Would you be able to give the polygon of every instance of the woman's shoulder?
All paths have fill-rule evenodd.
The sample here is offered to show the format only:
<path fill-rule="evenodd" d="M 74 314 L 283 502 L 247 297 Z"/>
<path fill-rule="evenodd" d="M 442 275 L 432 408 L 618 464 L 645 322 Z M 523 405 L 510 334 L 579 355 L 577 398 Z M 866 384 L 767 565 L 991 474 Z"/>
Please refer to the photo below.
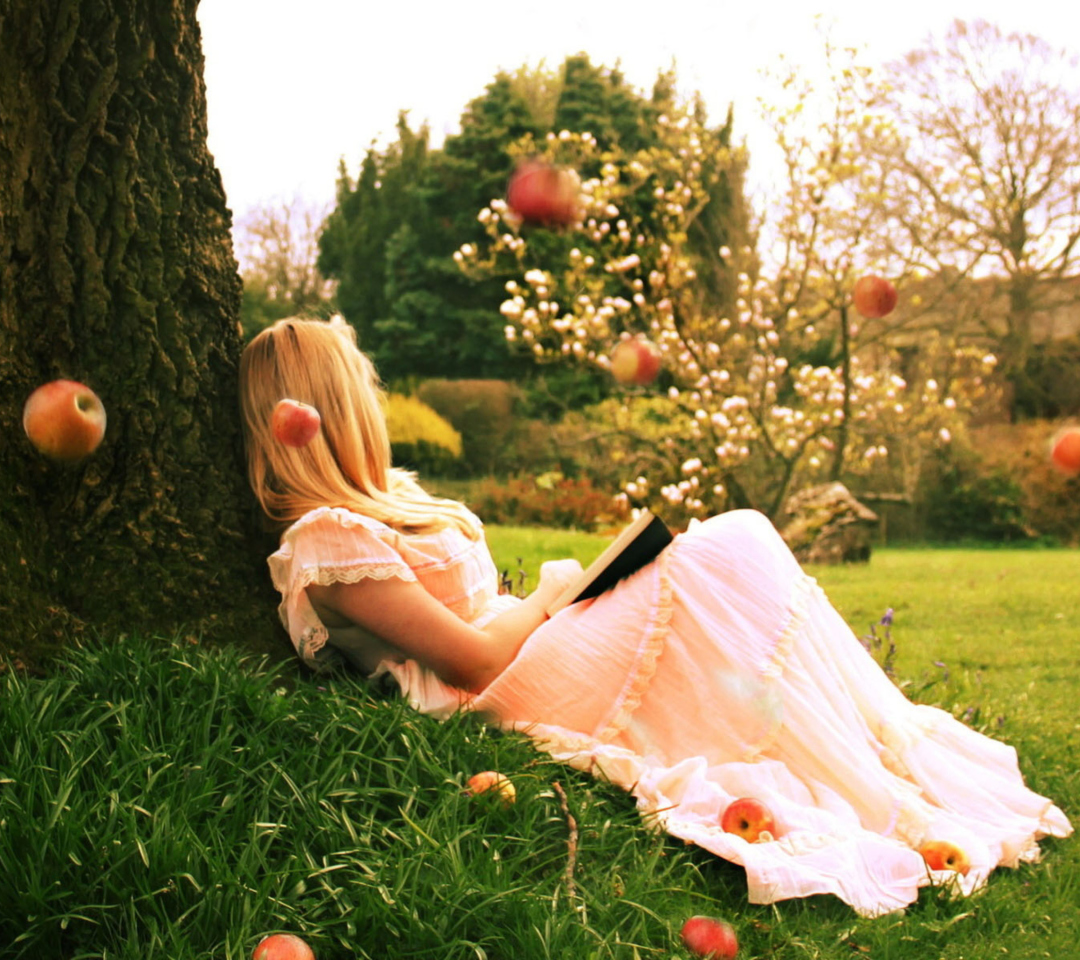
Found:
<path fill-rule="evenodd" d="M 293 522 L 281 535 L 278 553 L 287 549 L 299 540 L 317 537 L 321 534 L 345 534 L 365 531 L 399 550 L 413 544 L 417 546 L 427 541 L 467 540 L 456 527 L 448 526 L 429 533 L 402 533 L 388 523 L 346 507 L 334 506 L 320 506 L 309 511 Z M 478 541 L 483 542 L 483 523 L 472 513 L 469 518 L 474 522 Z"/>
<path fill-rule="evenodd" d="M 355 542 L 359 533 L 361 538 L 374 546 L 375 541 L 390 542 L 394 540 L 394 530 L 384 523 L 344 507 L 322 506 L 307 512 L 298 518 L 281 533 L 278 546 L 271 556 L 271 563 L 285 561 L 314 552 L 326 552 L 331 544 L 340 545 L 346 542 Z"/>
<path fill-rule="evenodd" d="M 384 522 L 345 507 L 333 506 L 320 506 L 305 513 L 286 528 L 280 537 L 283 544 L 305 531 L 319 528 L 338 527 L 346 529 L 360 527 L 376 533 L 393 532 L 391 527 Z"/>

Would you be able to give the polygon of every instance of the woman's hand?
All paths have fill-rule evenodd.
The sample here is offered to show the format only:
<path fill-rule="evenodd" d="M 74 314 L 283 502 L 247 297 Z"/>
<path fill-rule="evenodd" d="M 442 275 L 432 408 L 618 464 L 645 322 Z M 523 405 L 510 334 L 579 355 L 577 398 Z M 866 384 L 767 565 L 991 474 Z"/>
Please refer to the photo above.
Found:
<path fill-rule="evenodd" d="M 543 600 L 545 607 L 558 597 L 582 572 L 582 565 L 576 559 L 561 559 L 563 560 L 546 561 L 541 565 L 537 592 L 543 596 Z"/>

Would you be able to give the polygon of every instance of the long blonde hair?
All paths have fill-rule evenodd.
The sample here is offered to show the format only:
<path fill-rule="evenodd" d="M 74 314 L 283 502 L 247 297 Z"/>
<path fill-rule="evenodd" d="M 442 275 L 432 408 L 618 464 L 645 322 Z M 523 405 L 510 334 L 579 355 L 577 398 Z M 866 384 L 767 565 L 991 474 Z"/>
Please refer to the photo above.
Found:
<path fill-rule="evenodd" d="M 428 533 L 454 526 L 474 540 L 480 535 L 474 517 L 458 502 L 435 498 L 422 489 L 411 473 L 392 466 L 384 410 L 384 396 L 373 363 L 357 347 L 355 330 L 338 316 L 329 321 L 294 318 L 281 320 L 257 334 L 244 349 L 240 364 L 240 389 L 249 482 L 267 517 L 284 528 L 318 506 L 343 507 L 383 522 L 403 533 Z M 289 447 L 273 437 L 270 420 L 276 404 L 285 397 L 314 406 L 321 416 L 321 430 L 304 448 Z"/>

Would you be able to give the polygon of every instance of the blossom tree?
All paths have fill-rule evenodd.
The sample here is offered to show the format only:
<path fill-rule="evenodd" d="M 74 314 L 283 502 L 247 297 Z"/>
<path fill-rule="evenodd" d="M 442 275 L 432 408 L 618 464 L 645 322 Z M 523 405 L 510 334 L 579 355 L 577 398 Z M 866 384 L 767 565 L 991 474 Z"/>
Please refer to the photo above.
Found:
<path fill-rule="evenodd" d="M 940 40 L 931 38 L 886 69 L 890 82 L 883 89 L 884 104 L 902 134 L 881 159 L 890 172 L 888 197 L 898 235 L 919 248 L 930 271 L 946 268 L 978 278 L 988 300 L 998 300 L 998 307 L 979 309 L 971 319 L 995 343 L 1003 375 L 1015 388 L 1014 413 L 1054 414 L 1061 400 L 1041 376 L 1042 362 L 1069 342 L 1061 337 L 1056 345 L 1041 329 L 1047 310 L 1076 303 L 1075 285 L 1065 282 L 1080 273 L 1080 60 L 1036 36 L 1006 32 L 988 21 L 955 21 Z M 1079 346 L 1075 340 L 1061 360 L 1075 363 Z M 969 284 L 964 299 L 972 300 Z"/>
<path fill-rule="evenodd" d="M 627 459 L 622 496 L 635 505 L 660 505 L 675 521 L 750 505 L 776 516 L 792 491 L 820 480 L 865 476 L 897 446 L 917 473 L 917 449 L 947 441 L 984 387 L 992 357 L 921 333 L 917 359 L 896 350 L 905 322 L 858 322 L 851 313 L 851 286 L 864 271 L 903 277 L 909 263 L 881 235 L 889 227 L 874 196 L 881 180 L 878 166 L 861 160 L 859 139 L 881 132 L 868 73 L 854 65 L 851 52 L 833 73 L 831 114 L 823 121 L 805 122 L 806 95 L 793 72 L 781 83 L 792 104 L 770 108 L 788 178 L 763 227 L 760 252 L 749 242 L 705 252 L 691 242 L 695 222 L 704 215 L 719 181 L 736 177 L 747 160 L 743 151 L 720 142 L 706 124 L 700 102 L 674 103 L 656 121 L 656 145 L 635 152 L 601 151 L 589 133 L 561 133 L 519 143 L 519 151 L 582 172 L 580 221 L 555 243 L 549 231 L 521 223 L 503 199 L 494 199 L 477 214 L 487 233 L 486 244 L 464 244 L 454 255 L 463 271 L 479 275 L 516 264 L 521 280 L 509 280 L 501 307 L 506 337 L 545 362 L 567 360 L 608 368 L 614 343 L 634 337 L 652 340 L 665 360 L 662 378 L 652 387 L 627 389 L 612 416 L 632 425 L 634 409 L 645 404 L 665 422 L 662 437 L 642 431 L 636 456 Z M 728 277 L 735 296 L 726 304 L 708 295 L 704 274 Z"/>

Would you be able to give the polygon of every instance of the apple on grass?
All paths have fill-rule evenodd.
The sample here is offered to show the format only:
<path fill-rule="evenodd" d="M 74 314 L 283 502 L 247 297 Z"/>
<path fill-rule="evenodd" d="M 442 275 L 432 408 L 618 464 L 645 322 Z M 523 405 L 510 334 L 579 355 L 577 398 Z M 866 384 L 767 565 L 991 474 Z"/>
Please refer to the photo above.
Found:
<path fill-rule="evenodd" d="M 776 835 L 775 821 L 767 805 L 755 798 L 738 798 L 728 805 L 721 818 L 721 828 L 726 832 L 735 834 L 752 843 L 762 840 L 773 840 Z"/>
<path fill-rule="evenodd" d="M 1051 442 L 1051 461 L 1058 470 L 1067 476 L 1074 476 L 1080 473 L 1080 427 L 1070 426 L 1062 429 L 1054 437 Z"/>
<path fill-rule="evenodd" d="M 620 384 L 649 385 L 655 380 L 661 368 L 662 360 L 659 349 L 652 343 L 644 338 L 634 337 L 618 341 L 610 356 L 610 368 L 613 376 Z"/>
<path fill-rule="evenodd" d="M 253 954 L 253 960 L 315 960 L 315 955 L 307 943 L 301 938 L 291 934 L 273 934 L 262 939 L 256 947 Z"/>
<path fill-rule="evenodd" d="M 466 796 L 472 797 L 493 792 L 504 806 L 509 806 L 515 802 L 516 796 L 516 789 L 508 777 L 495 771 L 484 771 L 474 775 L 468 779 L 464 792 Z"/>
<path fill-rule="evenodd" d="M 273 411 L 271 418 L 271 429 L 274 436 L 280 443 L 297 448 L 307 446 L 318 432 L 321 424 L 321 418 L 317 409 L 306 403 L 287 398 L 279 401 Z"/>
<path fill-rule="evenodd" d="M 865 319 L 878 319 L 890 314 L 897 304 L 897 291 L 891 281 L 876 275 L 867 275 L 860 278 L 854 285 L 852 297 L 855 308 Z"/>
<path fill-rule="evenodd" d="M 706 916 L 694 916 L 686 921 L 681 930 L 681 937 L 685 946 L 694 956 L 708 960 L 729 960 L 736 957 L 738 949 L 737 939 L 733 928 L 725 922 Z"/>
<path fill-rule="evenodd" d="M 23 417 L 24 430 L 31 443 L 42 454 L 61 461 L 77 461 L 87 456 L 97 448 L 104 436 L 106 425 L 106 411 L 101 401 L 91 389 L 83 384 L 72 380 L 60 379 L 41 385 L 31 393 L 24 406 Z"/>
<path fill-rule="evenodd" d="M 507 205 L 526 222 L 540 224 L 566 225 L 574 222 L 579 217 L 579 180 L 575 172 L 538 160 L 526 160 L 519 165 L 512 175 L 507 190 Z"/>
<path fill-rule="evenodd" d="M 968 856 L 961 848 L 947 841 L 931 841 L 922 845 L 918 851 L 923 857 L 928 867 L 932 870 L 950 870 L 966 876 L 970 869 L 970 862 Z"/>

